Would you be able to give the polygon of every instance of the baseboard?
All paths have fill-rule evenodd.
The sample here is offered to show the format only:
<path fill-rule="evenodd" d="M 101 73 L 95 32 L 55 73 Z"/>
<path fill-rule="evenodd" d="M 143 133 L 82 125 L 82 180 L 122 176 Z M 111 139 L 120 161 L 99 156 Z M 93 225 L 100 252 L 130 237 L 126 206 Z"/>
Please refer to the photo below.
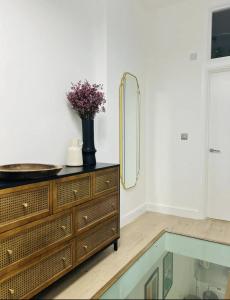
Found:
<path fill-rule="evenodd" d="M 185 208 L 177 207 L 162 204 L 150 203 L 146 203 L 148 204 L 143 204 L 138 207 L 127 214 L 123 216 L 121 216 L 121 227 L 123 227 L 136 219 L 147 211 L 154 212 L 181 217 L 187 218 L 198 219 L 204 219 L 203 213 L 202 215 L 199 210 Z"/>
<path fill-rule="evenodd" d="M 203 219 L 204 217 L 200 212 L 199 210 L 176 207 L 168 205 L 152 203 L 147 203 L 146 206 L 146 210 L 149 211 L 156 212 L 164 214 L 172 215 L 182 217 L 196 219 Z"/>
<path fill-rule="evenodd" d="M 136 219 L 140 216 L 147 211 L 146 206 L 146 204 L 143 204 L 133 210 L 127 214 L 123 216 L 121 216 L 121 227 L 122 227 L 130 223 Z"/>

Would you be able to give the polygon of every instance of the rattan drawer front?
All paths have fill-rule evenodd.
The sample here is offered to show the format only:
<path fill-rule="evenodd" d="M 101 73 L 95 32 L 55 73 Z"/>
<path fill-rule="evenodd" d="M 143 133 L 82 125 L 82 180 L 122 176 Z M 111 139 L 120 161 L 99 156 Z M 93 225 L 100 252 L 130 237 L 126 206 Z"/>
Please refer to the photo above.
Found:
<path fill-rule="evenodd" d="M 91 201 L 86 204 L 81 205 L 76 208 L 76 211 L 77 231 L 80 231 L 84 229 L 88 228 L 103 219 L 109 216 L 118 212 L 118 206 L 119 202 L 118 194 L 111 194 L 101 198 Z"/>
<path fill-rule="evenodd" d="M 106 245 L 106 243 L 111 241 L 118 236 L 119 232 L 118 226 L 118 222 L 117 217 L 115 217 L 95 227 L 87 233 L 83 234 L 77 238 L 76 242 L 77 256 L 77 263 L 79 263 L 83 261 L 93 254 L 93 253 L 97 252 L 98 249 Z"/>
<path fill-rule="evenodd" d="M 5 280 L 0 283 L 0 299 L 18 299 L 30 297 L 34 293 L 35 294 L 43 285 L 47 285 L 47 282 L 51 282 L 71 268 L 73 264 L 72 257 L 73 252 L 72 245 L 68 245 L 68 246 L 53 254 L 37 262 L 33 265 L 27 268 L 13 276 Z"/>
<path fill-rule="evenodd" d="M 94 195 L 99 195 L 105 193 L 114 191 L 118 190 L 119 184 L 119 177 L 118 168 L 111 168 L 111 169 L 99 171 L 94 173 Z"/>
<path fill-rule="evenodd" d="M 81 203 L 91 198 L 91 186 L 90 175 L 88 174 L 86 175 L 79 176 L 69 179 L 70 178 L 65 178 L 56 182 L 55 184 L 56 188 L 56 194 L 54 198 L 56 198 L 55 205 L 55 209 L 57 210 L 64 207 L 70 207 L 74 206 L 79 203 Z"/>
<path fill-rule="evenodd" d="M 36 215 L 40 215 L 45 213 L 49 214 L 50 207 L 49 206 L 49 200 L 50 190 L 49 185 L 44 185 L 36 188 L 28 189 L 30 188 L 19 190 L 18 188 L 14 193 L 14 191 L 9 193 L 5 192 L 5 193 L 1 191 L 0 196 L 0 231 L 4 231 L 5 227 L 10 224 L 13 225 L 10 227 L 15 227 L 20 220 L 24 220 L 35 217 Z M 11 224 L 15 223 L 15 225 Z"/>
<path fill-rule="evenodd" d="M 23 227 L 26 227 L 16 233 L 13 229 L 12 233 L 3 234 L 2 237 L 0 235 L 0 271 L 4 268 L 15 263 L 20 260 L 35 253 L 44 248 L 65 240 L 73 235 L 72 214 L 68 213 L 57 217 L 48 217 L 49 220 L 44 222 L 36 222 L 35 221 L 36 225 L 32 225 L 30 224 Z"/>

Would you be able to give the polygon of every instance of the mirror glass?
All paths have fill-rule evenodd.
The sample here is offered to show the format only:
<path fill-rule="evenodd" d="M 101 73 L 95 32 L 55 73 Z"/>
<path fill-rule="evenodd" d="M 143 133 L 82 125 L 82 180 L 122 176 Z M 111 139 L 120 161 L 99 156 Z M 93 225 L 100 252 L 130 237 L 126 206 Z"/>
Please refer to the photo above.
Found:
<path fill-rule="evenodd" d="M 125 190 L 135 186 L 136 184 L 140 168 L 140 91 L 138 82 L 137 77 L 129 73 L 125 73 L 122 78 L 120 88 L 120 154 L 121 176 L 121 180 Z"/>

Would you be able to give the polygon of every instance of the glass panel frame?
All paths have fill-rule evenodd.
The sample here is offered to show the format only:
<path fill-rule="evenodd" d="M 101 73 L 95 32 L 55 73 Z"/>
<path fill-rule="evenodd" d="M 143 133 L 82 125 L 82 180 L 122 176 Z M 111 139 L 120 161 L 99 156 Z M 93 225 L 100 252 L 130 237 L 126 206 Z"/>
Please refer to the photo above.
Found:
<path fill-rule="evenodd" d="M 205 270 L 209 270 L 209 264 L 214 264 L 226 270 L 230 268 L 230 245 L 183 235 L 169 232 L 163 232 L 148 245 L 143 253 L 142 251 L 129 264 L 122 269 L 118 276 L 116 275 L 110 282 L 98 299 L 134 299 L 129 297 L 130 293 L 132 293 L 134 287 L 138 286 L 138 285 L 146 275 L 157 267 L 159 259 L 161 265 L 166 254 L 170 252 L 177 257 L 179 256 L 185 259 L 196 260 Z M 228 280 L 229 286 L 226 286 L 226 295 L 230 295 L 230 276 L 225 278 Z M 173 269 L 177 270 L 177 266 Z M 161 274 L 162 272 L 162 266 L 161 268 Z M 162 274 L 161 277 L 163 279 Z M 209 282 L 207 282 L 208 286 Z M 162 290 L 162 283 L 161 288 Z M 144 291 L 144 284 L 143 289 Z"/>

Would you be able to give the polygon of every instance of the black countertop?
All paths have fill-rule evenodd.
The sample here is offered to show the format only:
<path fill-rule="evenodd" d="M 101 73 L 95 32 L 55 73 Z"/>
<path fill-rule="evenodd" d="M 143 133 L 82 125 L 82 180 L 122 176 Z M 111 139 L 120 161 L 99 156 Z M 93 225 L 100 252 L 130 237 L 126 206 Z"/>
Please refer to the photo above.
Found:
<path fill-rule="evenodd" d="M 97 163 L 96 166 L 92 166 L 72 167 L 68 167 L 64 166 L 64 168 L 55 176 L 39 179 L 31 180 L 11 181 L 4 181 L 0 180 L 0 189 L 2 189 L 14 187 L 29 184 L 40 182 L 57 179 L 73 175 L 77 175 L 96 171 L 112 167 L 119 166 L 119 164 L 99 163 Z"/>

